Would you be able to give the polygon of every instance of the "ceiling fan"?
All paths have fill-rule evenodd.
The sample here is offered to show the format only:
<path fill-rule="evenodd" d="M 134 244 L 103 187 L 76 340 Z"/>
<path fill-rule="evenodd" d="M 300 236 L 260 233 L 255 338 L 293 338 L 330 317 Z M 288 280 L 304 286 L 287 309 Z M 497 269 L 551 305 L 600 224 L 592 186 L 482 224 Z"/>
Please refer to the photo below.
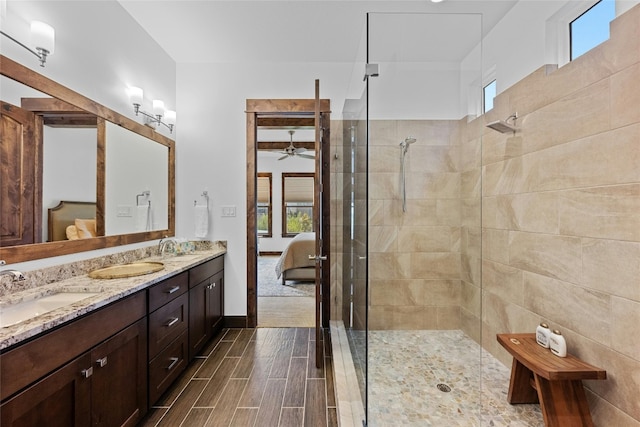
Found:
<path fill-rule="evenodd" d="M 296 148 L 293 144 L 293 134 L 296 132 L 293 130 L 289 130 L 288 132 L 290 136 L 290 145 L 283 150 L 280 154 L 285 154 L 277 160 L 282 160 L 290 157 L 297 156 L 304 158 L 311 159 L 315 159 L 314 155 L 310 154 L 303 154 L 307 150 L 303 147 Z"/>

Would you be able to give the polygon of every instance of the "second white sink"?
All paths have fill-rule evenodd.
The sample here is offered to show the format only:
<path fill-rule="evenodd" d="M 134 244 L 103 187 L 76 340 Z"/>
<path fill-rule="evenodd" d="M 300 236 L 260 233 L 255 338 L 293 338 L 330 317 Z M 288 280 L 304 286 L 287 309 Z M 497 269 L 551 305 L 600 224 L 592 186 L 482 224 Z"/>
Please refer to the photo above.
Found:
<path fill-rule="evenodd" d="M 60 292 L 31 300 L 23 301 L 19 303 L 8 305 L 4 307 L 0 307 L 0 327 L 7 327 L 35 317 L 82 300 L 100 294 L 89 292 Z"/>

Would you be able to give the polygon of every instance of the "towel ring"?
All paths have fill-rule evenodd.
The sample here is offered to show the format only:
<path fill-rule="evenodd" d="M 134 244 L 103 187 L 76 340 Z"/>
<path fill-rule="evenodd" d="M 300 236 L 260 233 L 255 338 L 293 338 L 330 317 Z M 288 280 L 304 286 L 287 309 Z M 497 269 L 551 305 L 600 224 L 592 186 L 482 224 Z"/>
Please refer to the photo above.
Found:
<path fill-rule="evenodd" d="M 206 190 L 202 192 L 201 197 L 203 197 L 204 198 L 206 202 L 206 205 L 208 208 L 209 202 L 208 190 L 207 192 Z M 194 200 L 194 206 L 197 206 L 197 200 Z"/>

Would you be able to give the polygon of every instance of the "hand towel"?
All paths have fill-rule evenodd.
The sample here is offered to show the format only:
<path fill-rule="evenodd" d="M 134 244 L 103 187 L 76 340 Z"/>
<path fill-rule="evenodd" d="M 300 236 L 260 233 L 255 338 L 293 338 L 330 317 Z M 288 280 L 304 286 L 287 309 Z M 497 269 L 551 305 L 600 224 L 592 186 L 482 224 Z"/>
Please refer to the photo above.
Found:
<path fill-rule="evenodd" d="M 147 231 L 148 229 L 150 217 L 150 206 L 145 204 L 146 205 L 142 205 L 136 206 L 135 225 L 135 230 L 139 232 L 140 231 Z"/>
<path fill-rule="evenodd" d="M 200 238 L 206 238 L 208 233 L 209 217 L 208 205 L 196 205 L 194 209 L 195 211 L 194 226 L 195 224 L 195 237 Z"/>

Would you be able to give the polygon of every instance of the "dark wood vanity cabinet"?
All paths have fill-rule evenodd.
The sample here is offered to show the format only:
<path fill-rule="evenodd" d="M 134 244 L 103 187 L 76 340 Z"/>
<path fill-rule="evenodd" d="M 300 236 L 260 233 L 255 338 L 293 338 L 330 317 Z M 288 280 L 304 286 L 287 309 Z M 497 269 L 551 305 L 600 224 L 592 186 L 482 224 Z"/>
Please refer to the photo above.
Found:
<path fill-rule="evenodd" d="M 193 356 L 222 328 L 224 263 L 222 255 L 165 280 L 32 339 L 0 354 L 0 427 L 17 426 L 134 426 L 142 420 L 150 405 L 154 404 L 184 370 Z"/>
<path fill-rule="evenodd" d="M 3 402 L 0 408 L 0 426 L 135 426 L 147 412 L 147 368 L 146 364 L 147 340 L 146 296 L 141 292 L 97 311 L 7 352 L 0 356 Z"/>
<path fill-rule="evenodd" d="M 148 358 L 149 380 L 149 401 L 152 405 L 183 371 L 188 363 L 187 331 L 188 327 L 189 306 L 188 281 L 189 276 L 188 272 L 184 272 L 149 288 L 149 353 Z"/>
<path fill-rule="evenodd" d="M 189 271 L 189 304 L 190 308 L 189 319 L 189 360 L 193 359 L 203 347 L 222 327 L 224 312 L 224 259 L 222 255 L 193 268 Z"/>

